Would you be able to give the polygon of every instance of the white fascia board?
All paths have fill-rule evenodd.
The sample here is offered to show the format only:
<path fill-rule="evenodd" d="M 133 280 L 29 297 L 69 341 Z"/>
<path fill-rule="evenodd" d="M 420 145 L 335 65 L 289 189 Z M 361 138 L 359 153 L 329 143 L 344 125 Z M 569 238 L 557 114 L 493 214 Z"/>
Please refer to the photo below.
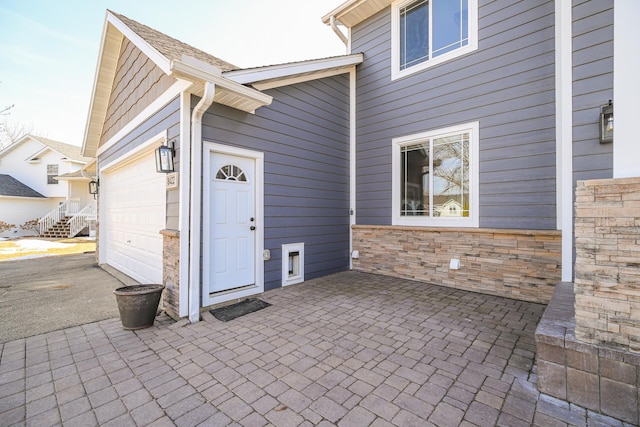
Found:
<path fill-rule="evenodd" d="M 108 11 L 107 14 L 107 21 L 113 25 L 123 36 L 132 42 L 163 71 L 168 74 L 170 70 L 170 60 L 154 48 L 147 42 L 114 15 Z"/>
<path fill-rule="evenodd" d="M 199 67 L 193 64 L 175 60 L 171 62 L 170 73 L 173 77 L 180 78 L 193 79 L 212 83 L 228 92 L 232 93 L 251 102 L 260 106 L 270 105 L 273 99 L 271 96 L 262 93 L 252 88 L 248 87 Z"/>
<path fill-rule="evenodd" d="M 105 20 L 98 58 L 94 78 L 94 83 L 92 87 L 91 101 L 87 116 L 84 137 L 81 152 L 84 156 L 91 157 L 95 157 L 99 142 L 99 136 L 102 132 L 103 123 L 107 108 L 111 91 L 111 87 L 116 68 L 123 36 L 113 25 L 108 22 L 108 15 Z"/>
<path fill-rule="evenodd" d="M 324 71 L 320 71 L 309 74 L 296 75 L 292 77 L 269 80 L 262 82 L 253 83 L 252 86 L 261 91 L 310 81 L 349 73 L 356 67 L 354 66 L 341 67 L 343 68 L 332 69 Z"/>
<path fill-rule="evenodd" d="M 250 69 L 224 72 L 223 76 L 228 79 L 240 84 L 250 84 L 263 81 L 279 79 L 288 79 L 299 75 L 319 72 L 323 72 L 333 69 L 342 69 L 357 65 L 363 62 L 363 54 L 359 53 L 338 57 L 321 59 L 285 64 L 276 65 Z"/>
<path fill-rule="evenodd" d="M 44 146 L 33 154 L 28 156 L 24 161 L 27 162 L 32 162 L 35 160 L 40 160 L 39 157 L 40 157 L 45 153 L 48 151 L 52 151 L 52 149 L 48 146 Z"/>

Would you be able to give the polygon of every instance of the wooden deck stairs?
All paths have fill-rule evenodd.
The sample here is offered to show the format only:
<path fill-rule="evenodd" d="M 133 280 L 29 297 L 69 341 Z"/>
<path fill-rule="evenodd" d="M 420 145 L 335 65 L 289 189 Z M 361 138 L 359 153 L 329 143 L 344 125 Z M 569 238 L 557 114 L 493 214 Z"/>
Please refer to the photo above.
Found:
<path fill-rule="evenodd" d="M 73 216 L 64 216 L 41 234 L 41 237 L 48 238 L 66 238 L 70 237 L 70 231 L 71 231 L 69 222 Z"/>

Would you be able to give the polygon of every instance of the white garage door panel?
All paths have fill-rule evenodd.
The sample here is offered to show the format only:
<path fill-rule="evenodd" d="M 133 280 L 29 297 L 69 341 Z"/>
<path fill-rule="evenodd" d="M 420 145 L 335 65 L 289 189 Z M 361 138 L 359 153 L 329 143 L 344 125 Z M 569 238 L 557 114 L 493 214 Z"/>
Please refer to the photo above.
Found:
<path fill-rule="evenodd" d="M 106 247 L 107 263 L 143 283 L 162 283 L 162 237 L 159 233 L 165 226 L 165 208 L 166 204 L 164 174 L 158 174 L 155 170 L 155 162 L 152 153 L 132 164 L 115 170 L 105 175 L 106 183 L 101 186 L 107 202 L 104 212 L 107 227 L 106 232 L 107 243 Z"/>

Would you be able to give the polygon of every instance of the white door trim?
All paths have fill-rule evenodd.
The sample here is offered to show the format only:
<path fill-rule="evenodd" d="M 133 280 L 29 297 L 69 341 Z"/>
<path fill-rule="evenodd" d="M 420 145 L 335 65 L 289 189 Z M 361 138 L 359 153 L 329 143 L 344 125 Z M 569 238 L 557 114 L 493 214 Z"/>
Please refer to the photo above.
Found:
<path fill-rule="evenodd" d="M 210 298 L 208 290 L 203 289 L 209 284 L 201 283 L 202 299 L 202 306 L 207 306 L 264 292 L 264 263 L 262 254 L 264 249 L 264 154 L 260 152 L 208 142 L 203 142 L 203 159 L 207 158 L 213 153 L 217 153 L 249 158 L 255 160 L 255 216 L 256 220 L 255 249 L 255 286 L 247 288 L 222 292 Z M 210 206 L 211 188 L 210 184 L 212 171 L 209 170 L 208 162 L 204 162 L 203 173 L 203 198 L 202 202 L 203 210 L 203 221 L 202 225 L 203 237 L 203 259 L 207 259 L 209 248 L 211 231 L 209 227 L 211 215 L 208 208 Z"/>

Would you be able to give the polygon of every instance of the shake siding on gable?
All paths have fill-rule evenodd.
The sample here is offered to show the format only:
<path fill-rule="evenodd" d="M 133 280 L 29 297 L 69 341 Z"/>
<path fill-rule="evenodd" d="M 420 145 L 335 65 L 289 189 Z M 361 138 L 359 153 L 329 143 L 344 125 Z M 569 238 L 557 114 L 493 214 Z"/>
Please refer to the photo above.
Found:
<path fill-rule="evenodd" d="M 554 1 L 527 0 L 516 3 L 502 0 L 490 2 L 479 0 L 479 50 L 399 80 L 391 81 L 391 11 L 389 7 L 352 29 L 352 52 L 364 52 L 365 60 L 358 70 L 357 89 L 357 223 L 365 225 L 391 225 L 391 142 L 393 138 L 474 121 L 480 122 L 480 228 L 556 229 L 555 186 L 554 27 Z"/>
<path fill-rule="evenodd" d="M 348 269 L 349 265 L 349 178 L 348 76 L 339 76 L 265 91 L 274 99 L 270 106 L 261 108 L 252 115 L 215 104 L 203 118 L 203 140 L 258 151 L 264 153 L 264 217 L 265 249 L 271 250 L 271 260 L 265 262 L 265 290 L 281 286 L 281 244 L 305 242 L 305 280 Z"/>
<path fill-rule="evenodd" d="M 100 143 L 104 143 L 121 129 L 176 81 L 173 77 L 168 76 L 161 70 L 143 53 L 132 43 L 128 39 L 124 39 L 120 54 L 114 79 L 114 86 L 106 113 L 103 131 Z"/>
<path fill-rule="evenodd" d="M 599 144 L 599 122 L 600 106 L 606 103 L 613 98 L 613 0 L 588 1 L 582 0 L 573 0 L 573 15 L 573 128 L 574 180 L 611 178 L 613 173 L 613 144 Z"/>

